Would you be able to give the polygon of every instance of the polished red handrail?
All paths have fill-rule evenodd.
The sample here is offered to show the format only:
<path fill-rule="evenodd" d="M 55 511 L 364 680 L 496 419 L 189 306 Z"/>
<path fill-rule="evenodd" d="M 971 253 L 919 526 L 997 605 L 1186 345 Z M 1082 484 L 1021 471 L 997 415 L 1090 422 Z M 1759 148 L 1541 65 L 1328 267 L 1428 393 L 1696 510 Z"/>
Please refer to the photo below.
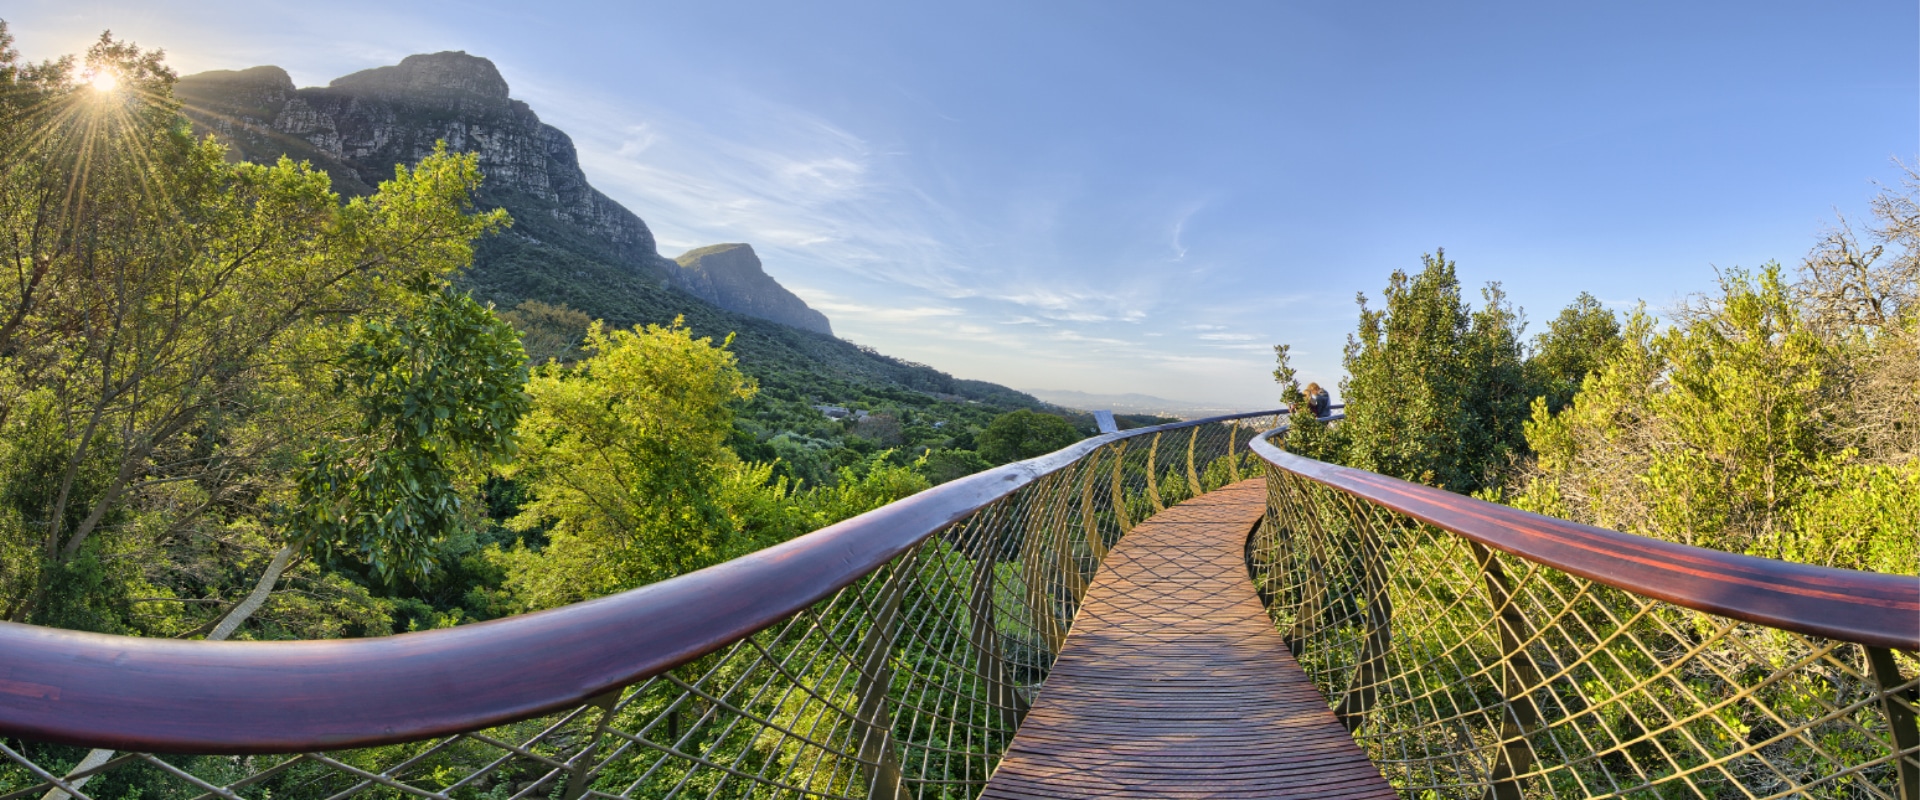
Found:
<path fill-rule="evenodd" d="M 1553 518 L 1382 475 L 1325 463 L 1286 452 L 1265 440 L 1284 428 L 1254 438 L 1250 449 L 1276 467 L 1511 555 L 1623 590 L 1703 612 L 1786 630 L 1875 646 L 1920 651 L 1920 578 L 1865 572 L 1794 563 L 1677 544 Z"/>
<path fill-rule="evenodd" d="M 739 640 L 832 594 L 969 514 L 1111 442 L 1168 430 L 1279 413 L 1262 410 L 1095 436 L 1053 453 L 966 477 L 739 559 L 630 591 L 553 610 L 441 630 L 365 639 L 281 642 L 203 642 L 127 637 L 0 623 L 0 735 L 132 751 L 244 754 L 312 751 L 412 741 L 497 725 L 579 705 L 603 692 L 654 676 Z"/>

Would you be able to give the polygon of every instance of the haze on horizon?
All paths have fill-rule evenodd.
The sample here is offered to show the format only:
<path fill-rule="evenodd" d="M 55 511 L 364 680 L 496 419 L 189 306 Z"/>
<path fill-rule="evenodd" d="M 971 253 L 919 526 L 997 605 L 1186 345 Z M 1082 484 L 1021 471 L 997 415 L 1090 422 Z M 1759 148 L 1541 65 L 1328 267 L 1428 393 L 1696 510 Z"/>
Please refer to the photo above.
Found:
<path fill-rule="evenodd" d="M 1920 162 L 1920 6 L 1887 0 L 1828 6 L 1783 3 L 1621 4 L 1573 9 L 1504 2 L 1465 12 L 1410 3 L 1312 8 L 1305 4 L 975 3 L 913 9 L 885 3 L 702 3 L 689 7 L 575 3 L 274 4 L 25 0 L 2 12 L 28 59 L 80 52 L 102 31 L 166 52 L 180 73 L 279 64 L 306 86 L 424 52 L 459 49 L 494 60 L 519 99 L 574 138 L 591 182 L 649 223 L 667 256 L 714 242 L 750 241 L 775 277 L 829 317 L 840 336 L 963 376 L 1019 387 L 1153 395 L 1197 403 L 1273 405 L 1271 345 L 1289 341 L 1304 378 L 1334 383 L 1358 291 L 1376 300 L 1390 270 L 1418 268 L 1420 254 L 1444 246 L 1470 287 L 1497 280 L 1538 324 L 1585 290 L 1620 310 L 1643 300 L 1656 310 L 1713 285 L 1716 268 L 1797 263 L 1837 212 L 1860 218 L 1877 182 L 1897 182 L 1895 161 Z"/>

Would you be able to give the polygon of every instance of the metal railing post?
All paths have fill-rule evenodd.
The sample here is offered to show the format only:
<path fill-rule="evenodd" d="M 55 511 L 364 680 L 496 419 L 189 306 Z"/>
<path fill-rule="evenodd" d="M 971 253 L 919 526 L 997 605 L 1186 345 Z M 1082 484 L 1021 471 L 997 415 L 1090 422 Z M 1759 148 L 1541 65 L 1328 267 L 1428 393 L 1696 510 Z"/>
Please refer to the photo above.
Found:
<path fill-rule="evenodd" d="M 1323 548 L 1329 539 L 1317 514 L 1312 513 L 1311 501 L 1293 482 L 1294 478 L 1270 474 L 1270 493 L 1273 480 L 1287 482 L 1285 500 L 1295 518 L 1283 526 L 1291 543 L 1286 552 L 1276 557 L 1286 566 L 1282 569 L 1288 577 L 1284 589 L 1295 593 L 1297 601 L 1287 604 L 1293 615 L 1292 625 L 1283 636 L 1292 654 L 1297 657 L 1304 654 L 1307 640 L 1322 621 L 1326 602 L 1327 586 Z M 1303 522 L 1312 527 L 1303 536 Z"/>
<path fill-rule="evenodd" d="M 880 800 L 908 800 L 911 796 L 906 790 L 900 761 L 892 745 L 893 733 L 888 704 L 888 696 L 892 681 L 891 652 L 905 582 L 902 577 L 912 566 L 918 551 L 914 550 L 901 556 L 882 587 L 872 624 L 860 646 L 857 688 L 859 699 L 855 717 L 860 729 L 858 755 L 861 768 L 867 777 L 868 797 Z"/>
<path fill-rule="evenodd" d="M 592 698 L 587 704 L 601 709 L 601 713 L 588 743 L 574 758 L 569 770 L 568 784 L 563 793 L 562 800 L 576 800 L 585 794 L 593 779 L 592 764 L 599 744 L 608 727 L 624 689 L 615 689 Z"/>
<path fill-rule="evenodd" d="M 1203 493 L 1195 463 L 1195 454 L 1199 433 L 1202 426 L 1193 426 L 1186 453 L 1186 473 L 1189 485 L 1189 497 L 1196 497 Z"/>
<path fill-rule="evenodd" d="M 1114 463 L 1111 482 L 1112 507 L 1123 538 L 1132 528 L 1131 516 L 1124 493 L 1124 478 L 1123 474 L 1124 458 L 1128 443 L 1126 440 L 1114 444 Z"/>
<path fill-rule="evenodd" d="M 1350 732 L 1357 732 L 1375 703 L 1379 692 L 1379 684 L 1385 679 L 1387 655 L 1391 647 L 1392 627 L 1392 603 L 1385 576 L 1385 551 L 1378 534 L 1371 526 L 1362 524 L 1360 538 L 1362 559 L 1360 596 L 1366 604 L 1367 637 L 1361 659 L 1356 666 L 1353 680 L 1336 710 L 1336 715 Z"/>
<path fill-rule="evenodd" d="M 1059 471 L 1040 487 L 1049 513 L 1042 521 L 1049 531 L 1062 586 L 1071 598 L 1075 609 L 1084 598 L 1091 576 L 1083 569 L 1072 540 L 1071 507 L 1067 499 L 1071 496 L 1071 483 L 1080 467 L 1076 466 Z M 1072 619 L 1069 614 L 1068 628 Z"/>
<path fill-rule="evenodd" d="M 1920 751 L 1920 722 L 1916 718 L 1916 706 L 1920 706 L 1920 686 L 1901 686 L 1909 682 L 1901 675 L 1890 648 L 1864 647 L 1873 675 L 1881 693 L 1881 702 L 1895 745 L 1900 800 L 1920 800 Z"/>
<path fill-rule="evenodd" d="M 1488 777 L 1487 800 L 1523 800 L 1521 775 L 1532 769 L 1533 753 L 1527 737 L 1539 728 L 1540 715 L 1531 698 L 1530 690 L 1541 682 L 1540 674 L 1525 645 L 1533 638 L 1532 631 L 1512 600 L 1512 589 L 1502 567 L 1490 549 L 1478 543 L 1470 543 L 1475 558 L 1479 563 L 1500 633 L 1501 647 L 1503 713 L 1500 735 L 1500 748 L 1495 765 Z"/>
<path fill-rule="evenodd" d="M 1058 654 L 1067 632 L 1057 615 L 1057 606 L 1047 575 L 1049 566 L 1057 566 L 1057 554 L 1049 553 L 1048 529 L 1044 520 L 1045 507 L 1043 501 L 1049 476 L 1027 486 L 1020 498 L 1019 515 L 1022 540 L 1020 554 L 1025 595 L 1035 628 L 1051 654 Z"/>
<path fill-rule="evenodd" d="M 984 529 L 976 544 L 969 606 L 971 643 L 974 649 L 978 671 L 986 685 L 989 702 L 994 708 L 1006 730 L 1017 730 L 1026 710 L 1026 705 L 1011 681 L 1010 671 L 1002 655 L 996 623 L 997 547 L 986 533 L 990 525 Z"/>
<path fill-rule="evenodd" d="M 1147 491 L 1152 505 L 1156 513 L 1165 510 L 1165 506 L 1160 494 L 1158 484 L 1157 463 L 1157 454 L 1161 433 L 1156 432 L 1151 441 L 1147 462 Z"/>
<path fill-rule="evenodd" d="M 1239 421 L 1237 418 L 1231 422 L 1227 440 L 1226 453 L 1228 457 L 1230 474 L 1234 483 L 1241 481 L 1241 471 L 1238 457 L 1235 452 L 1235 446 L 1238 435 Z"/>
<path fill-rule="evenodd" d="M 1099 528 L 1096 509 L 1094 501 L 1095 466 L 1103 448 L 1088 455 L 1084 477 L 1080 482 L 1081 506 L 1081 517 L 1084 534 L 1089 550 L 1097 569 L 1099 564 L 1103 563 L 1106 553 L 1104 538 Z"/>

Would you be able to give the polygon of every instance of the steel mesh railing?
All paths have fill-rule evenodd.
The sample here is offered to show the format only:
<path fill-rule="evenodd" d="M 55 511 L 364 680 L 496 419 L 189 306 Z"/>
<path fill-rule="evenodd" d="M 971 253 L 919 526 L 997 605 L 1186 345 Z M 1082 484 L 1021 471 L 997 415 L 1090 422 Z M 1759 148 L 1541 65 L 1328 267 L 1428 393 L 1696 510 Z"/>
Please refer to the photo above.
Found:
<path fill-rule="evenodd" d="M 568 652 L 528 655 L 538 672 L 509 653 L 437 668 L 424 683 L 471 707 L 480 724 L 415 736 L 392 726 L 415 718 L 349 692 L 334 699 L 293 675 L 314 660 L 285 645 L 246 643 L 133 652 L 126 676 L 167 672 L 173 686 L 201 687 L 181 660 L 199 653 L 275 653 L 244 668 L 206 670 L 205 681 L 257 681 L 262 688 L 235 707 L 230 724 L 198 695 L 156 700 L 133 687 L 84 681 L 58 686 L 60 665 L 112 659 L 116 639 L 0 625 L 0 648 L 70 648 L 10 672 L 0 652 L 0 799 L 325 800 L 365 796 L 443 800 L 706 798 L 971 798 L 981 790 L 1059 650 L 1088 583 L 1107 549 L 1138 522 L 1167 505 L 1261 472 L 1247 442 L 1279 419 L 1271 412 L 1109 434 L 1041 458 L 973 476 L 759 554 L 761 573 L 729 565 L 651 586 L 623 602 L 645 606 L 651 597 L 681 597 L 682 607 L 742 606 L 773 621 L 747 631 L 712 630 L 706 640 L 667 642 L 657 623 L 622 625 L 617 614 L 579 638 L 637 637 L 629 651 L 648 653 L 647 637 L 662 638 L 660 663 L 603 686 L 570 670 Z M 802 557 L 848 571 L 822 579 L 828 588 L 788 608 L 768 608 L 775 592 L 740 575 L 775 575 L 783 562 Z M 529 618 L 395 637 L 397 644 L 447 642 L 448 653 L 497 633 L 558 625 L 577 616 Z M 585 697 L 528 717 L 514 710 L 487 710 L 491 686 L 551 682 L 556 696 Z M 341 648 L 330 676 L 375 687 L 390 679 L 380 658 Z M 327 713 L 331 704 L 367 702 L 367 715 Z M 861 567 L 862 547 L 897 553 Z M 133 741 L 148 752 L 88 752 Z M 289 677 L 277 685 L 270 674 L 284 652 Z M 271 741 L 247 739 L 249 730 L 272 731 Z M 581 661 L 606 659 L 584 646 Z"/>
<path fill-rule="evenodd" d="M 1880 798 L 1910 800 L 1920 797 L 1920 734 L 1915 727 L 1916 698 L 1920 698 L 1920 610 L 1912 605 L 1917 579 L 1814 568 L 1662 545 L 1658 553 L 1631 551 L 1633 537 L 1540 518 L 1466 498 L 1432 499 L 1438 492 L 1281 453 L 1263 441 L 1258 444 L 1269 480 L 1269 514 L 1249 546 L 1249 568 L 1276 625 L 1329 704 L 1404 797 Z M 1487 539 L 1489 530 L 1557 522 L 1569 543 L 1559 559 L 1515 555 L 1524 538 Z M 1657 595 L 1630 570 L 1661 570 L 1677 596 Z M 1805 594 L 1800 611 L 1768 594 L 1790 590 Z"/>

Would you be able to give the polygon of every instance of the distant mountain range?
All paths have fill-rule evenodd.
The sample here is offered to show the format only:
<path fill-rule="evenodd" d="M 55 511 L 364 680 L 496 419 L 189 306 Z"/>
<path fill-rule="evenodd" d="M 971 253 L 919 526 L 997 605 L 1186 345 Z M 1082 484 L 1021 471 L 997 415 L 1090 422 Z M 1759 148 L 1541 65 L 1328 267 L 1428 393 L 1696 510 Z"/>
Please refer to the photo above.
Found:
<path fill-rule="evenodd" d="M 459 280 L 478 298 L 509 309 L 528 299 L 565 305 L 614 324 L 665 323 L 682 316 L 697 333 L 718 339 L 736 333 L 733 349 L 748 372 L 796 402 L 808 398 L 830 401 L 858 392 L 910 390 L 946 402 L 975 402 L 1010 408 L 1042 406 L 1035 398 L 995 384 L 966 380 L 835 338 L 828 319 L 768 276 L 749 245 L 727 244 L 695 249 L 675 260 L 660 256 L 652 232 L 640 218 L 589 185 L 569 136 L 542 122 L 526 103 L 511 98 L 506 81 L 490 61 L 458 51 L 405 57 L 400 64 L 352 73 L 321 87 L 296 88 L 285 71 L 273 65 L 181 77 L 175 90 L 196 130 L 216 135 L 237 159 L 268 163 L 283 155 L 309 162 L 330 174 L 338 191 L 348 195 L 368 194 L 400 164 L 415 164 L 443 140 L 455 151 L 476 153 L 485 178 L 475 197 L 479 206 L 505 208 L 515 220 L 510 230 L 479 242 L 474 265 Z"/>
<path fill-rule="evenodd" d="M 1068 408 L 1088 411 L 1107 410 L 1125 414 L 1141 414 L 1191 419 L 1243 411 L 1261 410 L 1247 407 L 1224 404 L 1174 400 L 1138 393 L 1112 394 L 1091 393 L 1069 390 L 1027 389 L 1025 392 L 1045 402 Z M 1272 407 L 1279 406 L 1277 400 Z"/>

